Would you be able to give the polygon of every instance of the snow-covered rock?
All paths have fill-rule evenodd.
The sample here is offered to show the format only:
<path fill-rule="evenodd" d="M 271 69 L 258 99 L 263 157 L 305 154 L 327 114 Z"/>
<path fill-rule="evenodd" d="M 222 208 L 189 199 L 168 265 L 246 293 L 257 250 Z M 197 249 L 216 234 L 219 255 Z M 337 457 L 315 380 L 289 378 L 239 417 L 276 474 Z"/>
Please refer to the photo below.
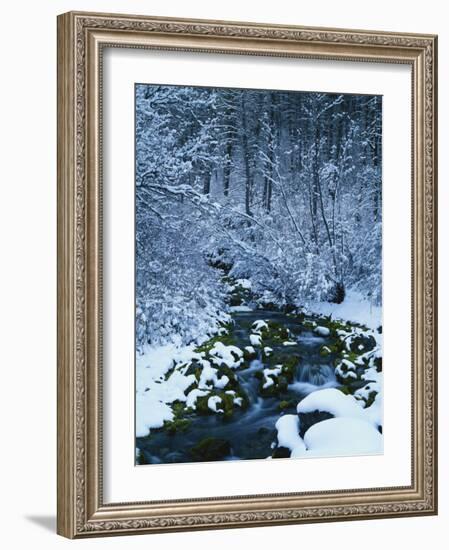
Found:
<path fill-rule="evenodd" d="M 335 374 L 339 376 L 343 379 L 357 379 L 356 369 L 356 365 L 350 361 L 345 359 L 342 359 L 335 369 Z"/>
<path fill-rule="evenodd" d="M 307 454 L 314 456 L 378 454 L 383 451 L 383 439 L 379 431 L 368 422 L 358 418 L 348 418 L 344 417 L 325 420 L 310 427 L 304 435 L 304 442 L 307 449 Z"/>
<path fill-rule="evenodd" d="M 186 402 L 186 406 L 194 410 L 196 409 L 196 402 L 198 397 L 202 397 L 207 396 L 209 392 L 195 388 L 190 391 L 187 395 Z"/>
<path fill-rule="evenodd" d="M 249 336 L 251 345 L 256 347 L 260 347 L 262 343 L 261 340 L 261 336 L 258 334 L 250 334 Z"/>
<path fill-rule="evenodd" d="M 271 368 L 267 368 L 263 370 L 264 379 L 263 388 L 264 389 L 266 389 L 274 385 L 274 381 L 272 377 L 274 376 L 278 376 L 282 371 L 282 365 L 276 365 L 275 367 Z"/>
<path fill-rule="evenodd" d="M 347 395 L 335 388 L 328 388 L 309 393 L 297 406 L 297 410 L 298 414 L 305 413 L 311 413 L 317 411 L 326 412 L 337 418 L 350 418 L 362 420 L 372 425 L 376 428 L 382 425 L 382 414 L 383 414 L 381 393 L 378 393 L 375 400 L 370 407 L 364 408 L 364 402 L 355 398 L 353 395 Z"/>
<path fill-rule="evenodd" d="M 315 333 L 321 336 L 325 337 L 330 335 L 330 329 L 326 327 L 321 326 L 317 326 L 314 330 Z"/>
<path fill-rule="evenodd" d="M 268 330 L 268 324 L 263 320 L 256 320 L 252 325 L 252 331 L 256 333 L 260 333 L 264 330 Z"/>
<path fill-rule="evenodd" d="M 291 451 L 291 457 L 303 456 L 306 451 L 306 447 L 302 439 L 299 434 L 299 420 L 297 415 L 290 415 L 292 414 L 282 416 L 277 420 L 276 425 L 278 445 L 281 447 L 285 447 Z"/>
<path fill-rule="evenodd" d="M 336 417 L 351 417 L 360 418 L 363 414 L 363 408 L 359 401 L 355 399 L 352 395 L 347 395 L 335 388 L 328 388 L 313 392 L 304 398 L 297 406 L 297 413 L 310 413 L 316 411 L 326 412 Z"/>
<path fill-rule="evenodd" d="M 219 366 L 224 365 L 228 366 L 230 368 L 236 368 L 240 366 L 243 362 L 243 353 L 241 349 L 236 346 L 231 345 L 227 346 L 221 342 L 216 342 L 209 352 L 209 357 L 210 355 L 212 361 Z"/>
<path fill-rule="evenodd" d="M 216 413 L 224 413 L 223 409 L 218 409 L 217 407 L 221 402 L 222 404 L 222 400 L 218 395 L 214 395 L 208 398 L 208 408 L 212 411 Z"/>

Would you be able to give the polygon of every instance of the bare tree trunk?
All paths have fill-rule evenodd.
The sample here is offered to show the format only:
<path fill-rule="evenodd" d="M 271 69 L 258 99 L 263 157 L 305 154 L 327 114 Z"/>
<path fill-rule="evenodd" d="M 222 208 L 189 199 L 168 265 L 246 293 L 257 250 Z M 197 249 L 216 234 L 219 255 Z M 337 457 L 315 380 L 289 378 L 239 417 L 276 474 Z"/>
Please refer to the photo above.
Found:
<path fill-rule="evenodd" d="M 226 146 L 226 151 L 225 164 L 223 174 L 223 192 L 226 197 L 229 195 L 230 183 L 231 170 L 232 148 L 232 139 L 233 138 L 229 137 Z"/>
<path fill-rule="evenodd" d="M 245 176 L 245 211 L 247 215 L 251 216 L 251 196 L 252 186 L 249 159 L 247 127 L 246 115 L 244 97 L 242 93 L 241 100 L 241 114 L 242 120 L 241 143 L 244 168 Z"/>

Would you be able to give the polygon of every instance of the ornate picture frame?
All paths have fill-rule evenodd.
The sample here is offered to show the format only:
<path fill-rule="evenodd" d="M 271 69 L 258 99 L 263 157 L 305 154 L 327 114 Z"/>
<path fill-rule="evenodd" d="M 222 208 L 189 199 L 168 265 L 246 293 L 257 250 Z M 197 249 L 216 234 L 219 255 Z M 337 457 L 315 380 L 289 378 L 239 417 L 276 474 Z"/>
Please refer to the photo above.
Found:
<path fill-rule="evenodd" d="M 69 12 L 58 17 L 58 524 L 58 533 L 69 538 L 112 535 L 256 526 L 312 522 L 428 515 L 437 514 L 437 157 L 437 36 L 429 35 L 350 30 L 122 15 Z M 411 485 L 404 486 L 315 491 L 299 493 L 259 494 L 155 501 L 149 493 L 147 501 L 106 503 L 103 497 L 103 280 L 102 245 L 103 241 L 102 58 L 105 48 L 121 48 L 212 53 L 407 65 L 411 68 L 412 104 L 412 166 L 411 243 L 412 310 L 403 314 L 411 316 L 412 335 L 411 364 L 412 373 L 411 396 Z"/>

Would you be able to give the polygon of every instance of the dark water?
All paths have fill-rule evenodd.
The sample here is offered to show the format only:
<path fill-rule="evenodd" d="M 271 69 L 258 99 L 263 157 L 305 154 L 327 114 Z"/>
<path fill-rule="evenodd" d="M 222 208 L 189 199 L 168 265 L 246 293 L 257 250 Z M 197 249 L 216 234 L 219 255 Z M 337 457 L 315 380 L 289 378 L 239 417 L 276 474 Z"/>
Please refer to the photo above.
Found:
<path fill-rule="evenodd" d="M 298 342 L 296 346 L 270 345 L 275 352 L 299 355 L 301 359 L 296 371 L 294 382 L 289 385 L 287 392 L 280 397 L 262 397 L 258 394 L 259 380 L 254 376 L 255 372 L 268 367 L 259 358 L 252 361 L 249 368 L 236 372 L 242 387 L 249 397 L 250 405 L 246 410 L 236 409 L 231 419 L 226 420 L 216 414 L 201 416 L 193 414 L 189 417 L 191 423 L 186 431 L 171 435 L 163 431 L 152 431 L 149 437 L 137 438 L 136 443 L 147 463 L 159 463 L 192 462 L 191 450 L 199 441 L 209 437 L 224 439 L 231 443 L 231 452 L 226 459 L 257 459 L 269 457 L 272 451 L 271 446 L 276 437 L 275 423 L 282 414 L 295 412 L 297 403 L 308 394 L 319 388 L 336 386 L 332 357 L 322 357 L 319 353 L 320 348 L 332 340 L 316 335 L 312 330 L 304 328 L 297 319 L 278 312 L 257 310 L 249 312 L 236 312 L 232 315 L 235 322 L 234 332 L 235 344 L 242 349 L 250 344 L 249 339 L 250 329 L 253 322 L 260 319 L 276 321 L 291 330 L 293 336 L 289 340 Z M 291 401 L 291 405 L 281 411 L 279 407 L 280 401 Z"/>

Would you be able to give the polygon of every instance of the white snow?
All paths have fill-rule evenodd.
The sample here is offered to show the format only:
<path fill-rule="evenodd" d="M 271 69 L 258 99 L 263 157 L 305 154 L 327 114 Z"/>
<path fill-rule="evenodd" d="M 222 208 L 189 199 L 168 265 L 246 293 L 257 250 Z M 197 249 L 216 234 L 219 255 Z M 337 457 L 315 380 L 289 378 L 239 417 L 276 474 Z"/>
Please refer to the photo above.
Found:
<path fill-rule="evenodd" d="M 297 416 L 289 414 L 280 417 L 277 421 L 275 426 L 277 431 L 277 438 L 279 446 L 287 448 L 291 451 L 291 457 L 303 456 L 306 451 L 306 447 L 302 439 L 299 434 L 299 420 Z"/>
<path fill-rule="evenodd" d="M 252 346 L 246 346 L 244 349 L 250 354 L 254 354 L 256 353 L 254 347 Z M 264 348 L 267 349 L 271 349 L 269 348 Z"/>
<path fill-rule="evenodd" d="M 218 370 L 212 367 L 209 361 L 203 359 L 199 362 L 203 367 L 201 372 L 200 379 L 198 383 L 198 388 L 203 389 L 210 389 L 212 384 L 213 387 L 221 389 L 225 387 L 229 381 L 229 378 L 224 374 L 220 379 L 217 374 Z"/>
<path fill-rule="evenodd" d="M 208 400 L 208 408 L 214 412 L 219 413 L 224 413 L 223 409 L 217 409 L 217 407 L 222 401 L 222 400 L 219 396 L 213 395 L 215 396 L 211 396 Z"/>
<path fill-rule="evenodd" d="M 352 395 L 347 395 L 335 388 L 325 388 L 327 389 L 318 390 L 305 397 L 297 406 L 297 413 L 308 413 L 316 411 L 328 412 L 337 418 L 349 418 L 362 420 L 377 427 L 382 425 L 382 401 L 381 394 L 378 393 L 375 400 L 371 406 L 367 408 L 363 408 L 364 404 L 362 400 L 357 399 Z"/>
<path fill-rule="evenodd" d="M 235 346 L 231 345 L 227 346 L 220 342 L 216 342 L 213 347 L 209 352 L 209 356 L 211 356 L 213 362 L 219 366 L 224 364 L 230 368 L 236 368 L 243 363 L 243 354 L 242 350 Z"/>
<path fill-rule="evenodd" d="M 261 339 L 260 335 L 256 334 L 251 334 L 249 335 L 250 341 L 252 346 L 257 346 L 255 347 L 261 346 Z"/>
<path fill-rule="evenodd" d="M 357 379 L 356 368 L 356 367 L 353 363 L 348 360 L 344 359 L 342 359 L 335 369 L 335 373 L 339 375 L 343 378 L 345 379 L 350 378 Z"/>
<path fill-rule="evenodd" d="M 187 394 L 186 402 L 186 406 L 194 410 L 196 409 L 196 402 L 198 397 L 202 397 L 207 396 L 209 392 L 205 391 L 196 388 L 192 390 Z"/>
<path fill-rule="evenodd" d="M 382 452 L 383 446 L 383 439 L 379 431 L 366 421 L 356 418 L 334 418 L 319 422 L 310 427 L 304 435 L 304 443 L 308 450 L 307 453 L 314 456 L 343 455 L 377 454 Z"/>
<path fill-rule="evenodd" d="M 273 349 L 267 346 L 268 347 L 264 347 L 264 351 L 263 349 L 265 355 L 267 356 L 271 355 L 271 354 L 273 351 Z"/>
<path fill-rule="evenodd" d="M 252 324 L 252 328 L 253 332 L 258 333 L 265 329 L 268 330 L 268 324 L 263 320 L 257 320 Z"/>
<path fill-rule="evenodd" d="M 377 372 L 377 370 L 375 367 L 371 367 L 365 371 L 360 377 L 364 380 L 368 380 L 376 382 L 381 382 L 382 378 L 382 374 L 381 372 Z"/>
<path fill-rule="evenodd" d="M 171 421 L 174 417 L 172 410 L 167 404 L 163 403 L 151 395 L 148 391 L 146 396 L 136 395 L 136 437 L 143 437 L 148 435 L 151 429 L 161 428 L 165 421 Z"/>
<path fill-rule="evenodd" d="M 229 310 L 232 312 L 250 312 L 254 310 L 250 307 L 245 305 L 240 305 L 238 306 L 230 306 Z"/>
<path fill-rule="evenodd" d="M 284 341 L 283 344 L 285 346 L 296 346 L 298 343 L 294 341 Z"/>
<path fill-rule="evenodd" d="M 297 406 L 297 413 L 308 413 L 316 411 L 328 412 L 336 417 L 360 417 L 363 413 L 363 408 L 359 401 L 355 399 L 352 395 L 347 395 L 335 388 L 326 388 L 326 389 L 315 391 L 304 398 Z"/>
<path fill-rule="evenodd" d="M 178 347 L 173 344 L 168 344 L 161 346 L 146 346 L 143 354 L 136 357 L 136 437 L 149 435 L 151 429 L 161 428 L 165 421 L 173 421 L 173 413 L 169 405 L 175 401 L 185 402 L 187 398 L 185 394 L 186 389 L 197 381 L 194 375 L 185 376 L 183 368 L 175 369 L 165 381 L 165 378 L 175 364 L 189 362 L 194 358 L 199 360 L 202 356 L 194 351 L 194 345 Z"/>
<path fill-rule="evenodd" d="M 330 329 L 326 327 L 321 326 L 317 326 L 314 330 L 314 332 L 321 336 L 329 336 L 330 334 Z"/>
<path fill-rule="evenodd" d="M 267 368 L 263 370 L 264 380 L 263 389 L 265 389 L 273 385 L 275 381 L 270 377 L 274 376 L 278 376 L 282 371 L 282 365 L 276 365 L 275 367 L 271 368 Z"/>
<path fill-rule="evenodd" d="M 381 391 L 381 387 L 379 383 L 375 382 L 370 382 L 363 387 L 358 389 L 354 394 L 355 397 L 361 399 L 368 400 L 369 396 L 374 392 L 377 394 Z"/>
<path fill-rule="evenodd" d="M 382 325 L 382 307 L 374 305 L 358 292 L 349 290 L 346 293 L 345 300 L 340 304 L 335 304 L 327 302 L 310 302 L 306 304 L 306 309 L 311 312 L 328 316 L 331 315 L 333 319 L 342 319 L 362 324 L 370 328 L 374 329 Z"/>
<path fill-rule="evenodd" d="M 251 289 L 251 282 L 249 279 L 245 279 L 244 278 L 240 279 L 237 279 L 235 282 L 235 286 L 240 287 L 244 289 Z"/>
<path fill-rule="evenodd" d="M 374 401 L 370 407 L 364 409 L 365 417 L 368 421 L 372 423 L 374 426 L 379 427 L 383 425 L 383 401 L 382 394 L 378 393 L 376 396 Z"/>

